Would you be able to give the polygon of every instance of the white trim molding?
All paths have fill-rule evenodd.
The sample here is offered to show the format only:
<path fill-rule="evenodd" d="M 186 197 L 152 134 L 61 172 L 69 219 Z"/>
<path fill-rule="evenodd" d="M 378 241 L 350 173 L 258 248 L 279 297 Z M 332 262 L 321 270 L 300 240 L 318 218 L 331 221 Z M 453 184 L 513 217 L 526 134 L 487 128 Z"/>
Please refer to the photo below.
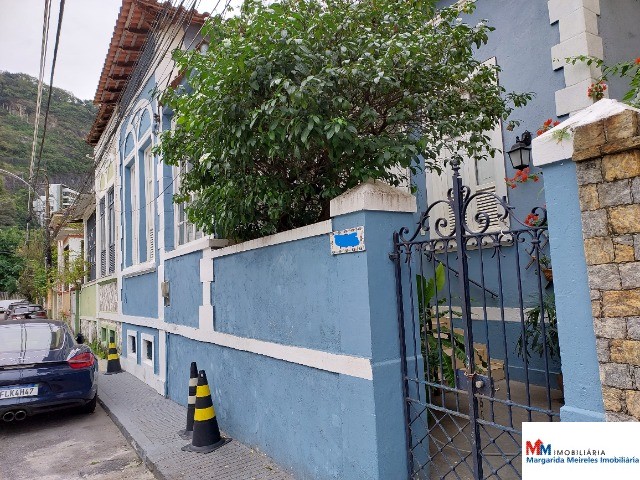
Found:
<path fill-rule="evenodd" d="M 153 272 L 156 270 L 156 265 L 154 260 L 148 262 L 137 264 L 130 266 L 121 271 L 121 278 L 127 278 Z"/>
<path fill-rule="evenodd" d="M 416 198 L 412 195 L 403 189 L 394 187 L 380 181 L 369 181 L 351 189 L 335 198 L 330 201 L 330 217 L 334 217 L 364 210 L 373 211 L 386 211 L 416 213 L 417 209 Z"/>
<path fill-rule="evenodd" d="M 600 0 L 548 0 L 549 15 L 551 24 L 558 22 L 561 42 L 551 48 L 552 65 L 554 70 L 563 69 L 566 87 L 555 92 L 556 110 L 556 116 L 572 114 L 591 105 L 592 101 L 587 95 L 587 89 L 591 83 L 594 83 L 601 73 L 598 68 L 579 62 L 574 65 L 566 63 L 565 58 L 582 55 L 604 58 L 603 42 L 598 31 L 598 17 L 600 13 Z"/>
<path fill-rule="evenodd" d="M 133 329 L 127 329 L 127 337 L 126 339 L 127 353 L 126 357 L 131 358 L 137 363 L 137 355 L 140 347 L 138 344 L 137 335 L 138 331 Z M 131 352 L 131 347 L 132 345 L 129 340 L 132 336 L 135 341 L 135 352 Z"/>
<path fill-rule="evenodd" d="M 334 373 L 346 375 L 367 380 L 372 380 L 372 366 L 369 358 L 327 352 L 301 347 L 286 345 L 213 331 L 203 331 L 197 328 L 181 325 L 165 323 L 156 319 L 123 315 L 121 319 L 123 323 L 161 330 L 190 339 L 269 357 L 288 362 Z"/>
<path fill-rule="evenodd" d="M 124 357 L 120 358 L 122 368 L 153 388 L 157 392 L 161 395 L 165 395 L 165 387 L 166 381 L 159 376 L 154 374 L 152 369 L 145 365 L 139 365 L 132 358 Z"/>
<path fill-rule="evenodd" d="M 593 123 L 620 113 L 626 110 L 631 110 L 640 113 L 640 110 L 612 99 L 603 99 L 578 113 L 542 135 L 535 138 L 532 143 L 533 150 L 532 155 L 535 166 L 540 167 L 557 162 L 572 159 L 574 150 L 573 132 L 577 127 Z M 557 134 L 562 131 L 566 137 L 558 141 Z"/>
<path fill-rule="evenodd" d="M 162 254 L 164 259 L 167 260 L 199 251 L 203 251 L 209 249 L 216 249 L 228 246 L 229 241 L 225 239 L 217 239 L 210 237 L 204 237 L 179 246 L 170 251 L 166 251 Z"/>
<path fill-rule="evenodd" d="M 140 335 L 141 350 L 140 351 L 140 364 L 145 365 L 150 368 L 155 372 L 155 360 L 156 356 L 155 351 L 155 340 L 154 336 L 143 332 Z M 151 343 L 151 357 L 150 360 L 147 356 L 147 352 L 146 343 Z"/>
<path fill-rule="evenodd" d="M 212 258 L 216 258 L 224 256 L 280 244 L 312 237 L 330 233 L 332 230 L 332 224 L 331 220 L 327 220 L 321 222 L 259 238 L 212 251 Z"/>

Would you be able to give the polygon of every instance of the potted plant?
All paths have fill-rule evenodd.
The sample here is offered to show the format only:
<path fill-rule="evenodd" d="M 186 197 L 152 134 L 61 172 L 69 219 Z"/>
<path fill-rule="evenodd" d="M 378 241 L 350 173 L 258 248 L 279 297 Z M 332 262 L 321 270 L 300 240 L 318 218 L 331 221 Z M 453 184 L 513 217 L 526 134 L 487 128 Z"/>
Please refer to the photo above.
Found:
<path fill-rule="evenodd" d="M 540 265 L 540 269 L 543 274 L 545 278 L 548 282 L 553 282 L 553 273 L 550 258 L 544 255 L 540 259 L 539 263 Z"/>
<path fill-rule="evenodd" d="M 545 352 L 545 348 L 550 359 L 560 359 L 560 350 L 558 334 L 555 298 L 553 292 L 543 295 L 542 302 L 535 305 L 526 312 L 524 323 L 524 330 L 516 345 L 516 353 L 522 358 L 526 357 L 529 358 L 534 354 L 543 359 Z M 557 377 L 558 388 L 563 392 L 563 384 L 562 375 L 560 372 Z"/>
<path fill-rule="evenodd" d="M 435 383 L 443 383 L 452 387 L 456 386 L 456 370 L 466 365 L 465 342 L 464 336 L 453 331 L 453 327 L 438 320 L 438 317 L 444 319 L 449 316 L 454 317 L 461 317 L 460 312 L 443 309 L 436 315 L 433 308 L 437 305 L 444 305 L 448 299 L 444 298 L 438 299 L 437 294 L 444 291 L 446 277 L 445 268 L 442 263 L 438 263 L 433 277 L 428 279 L 420 275 L 416 275 L 418 309 L 421 331 L 421 349 L 424 361 L 424 366 L 428 381 Z M 486 362 L 474 348 L 474 356 L 481 362 L 475 368 L 481 373 L 487 366 Z M 454 369 L 454 355 L 457 368 Z"/>

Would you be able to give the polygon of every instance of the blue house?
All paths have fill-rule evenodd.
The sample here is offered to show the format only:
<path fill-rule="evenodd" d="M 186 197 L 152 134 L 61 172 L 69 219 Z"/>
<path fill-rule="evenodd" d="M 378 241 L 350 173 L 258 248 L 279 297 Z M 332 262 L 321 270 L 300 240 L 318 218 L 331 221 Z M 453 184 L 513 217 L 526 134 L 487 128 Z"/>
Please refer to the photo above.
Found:
<path fill-rule="evenodd" d="M 548 117 L 561 120 L 591 104 L 585 92 L 599 72 L 583 65 L 566 65 L 564 57 L 595 54 L 610 63 L 637 55 L 637 30 L 640 14 L 636 1 L 604 2 L 597 0 L 479 1 L 469 23 L 486 19 L 496 28 L 487 44 L 476 52 L 479 60 L 501 66 L 500 82 L 508 91 L 535 92 L 534 100 L 516 112 L 522 126 L 511 132 L 500 124 L 490 136 L 501 153 L 491 161 L 465 162 L 459 171 L 472 199 L 461 216 L 446 207 L 432 209 L 428 218 L 420 215 L 434 202 L 448 198 L 453 172 L 449 165 L 441 176 L 429 173 L 416 177 L 417 196 L 376 183 L 363 185 L 333 201 L 331 220 L 235 245 L 198 230 L 186 217 L 184 205 L 173 202 L 187 165 L 166 166 L 154 151 L 162 132 L 173 128 L 172 112 L 159 103 L 155 93 L 184 81 L 170 57 L 172 49 L 205 48 L 199 31 L 207 16 L 150 0 L 123 0 L 94 101 L 100 108 L 87 140 L 95 149 L 95 203 L 85 211 L 85 252 L 94 267 L 81 295 L 81 321 L 84 332 L 105 342 L 113 335 L 120 347 L 122 367 L 170 399 L 186 405 L 189 362 L 206 369 L 222 428 L 240 440 L 262 450 L 303 479 L 366 479 L 425 478 L 439 478 L 454 469 L 463 479 L 469 464 L 454 451 L 468 451 L 470 447 L 430 433 L 428 408 L 452 418 L 459 415 L 470 425 L 468 406 L 458 404 L 469 381 L 462 376 L 447 384 L 440 374 L 430 379 L 422 345 L 426 317 L 445 328 L 433 338 L 445 339 L 466 329 L 457 311 L 468 306 L 473 330 L 473 354 L 487 396 L 501 401 L 486 401 L 473 418 L 492 419 L 500 448 L 514 455 L 494 455 L 490 465 L 504 478 L 519 477 L 520 424 L 523 420 L 558 421 L 561 406 L 560 361 L 544 348 L 540 356 L 517 350 L 526 316 L 553 293 L 553 281 L 543 276 L 544 257 L 550 257 L 546 226 L 524 221 L 534 207 L 545 205 L 544 178 L 508 188 L 505 178 L 517 175 L 505 154 L 525 129 L 534 132 Z M 416 274 L 428 282 L 440 268 L 446 277 L 426 309 L 418 306 Z M 460 264 L 460 238 L 448 234 L 439 217 L 450 227 L 466 218 L 467 265 Z M 463 374 L 465 360 L 456 360 L 459 347 L 439 346 L 438 360 L 449 357 Z M 397 262 L 410 242 L 422 250 L 404 263 Z M 403 226 L 416 233 L 413 242 L 393 237 Z M 611 82 L 609 95 L 620 98 L 625 88 L 624 82 Z M 505 197 L 514 210 L 506 218 L 496 197 Z M 457 286 L 461 276 L 466 279 L 467 306 Z M 397 263 L 388 260 L 395 250 Z"/>

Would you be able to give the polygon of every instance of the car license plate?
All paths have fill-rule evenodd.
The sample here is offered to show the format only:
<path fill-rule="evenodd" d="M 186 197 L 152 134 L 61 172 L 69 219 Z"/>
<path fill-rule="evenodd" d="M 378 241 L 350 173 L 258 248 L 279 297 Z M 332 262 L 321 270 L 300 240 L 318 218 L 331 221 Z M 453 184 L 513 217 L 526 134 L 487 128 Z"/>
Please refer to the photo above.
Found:
<path fill-rule="evenodd" d="M 38 395 L 38 385 L 26 385 L 22 386 L 0 388 L 0 400 L 12 398 L 34 396 Z"/>

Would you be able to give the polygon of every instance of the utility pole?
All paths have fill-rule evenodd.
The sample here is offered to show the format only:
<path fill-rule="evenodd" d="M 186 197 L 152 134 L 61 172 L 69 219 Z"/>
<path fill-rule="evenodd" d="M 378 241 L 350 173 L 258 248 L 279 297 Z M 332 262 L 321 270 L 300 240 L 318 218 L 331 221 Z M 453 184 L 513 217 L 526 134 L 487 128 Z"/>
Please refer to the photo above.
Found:
<path fill-rule="evenodd" d="M 51 213 L 50 200 L 49 196 L 50 186 L 48 176 L 45 172 L 45 181 L 46 179 L 45 188 L 45 219 L 44 223 L 45 245 L 45 265 L 47 273 L 48 274 L 51 268 L 52 264 L 51 246 L 50 229 L 50 217 Z"/>

